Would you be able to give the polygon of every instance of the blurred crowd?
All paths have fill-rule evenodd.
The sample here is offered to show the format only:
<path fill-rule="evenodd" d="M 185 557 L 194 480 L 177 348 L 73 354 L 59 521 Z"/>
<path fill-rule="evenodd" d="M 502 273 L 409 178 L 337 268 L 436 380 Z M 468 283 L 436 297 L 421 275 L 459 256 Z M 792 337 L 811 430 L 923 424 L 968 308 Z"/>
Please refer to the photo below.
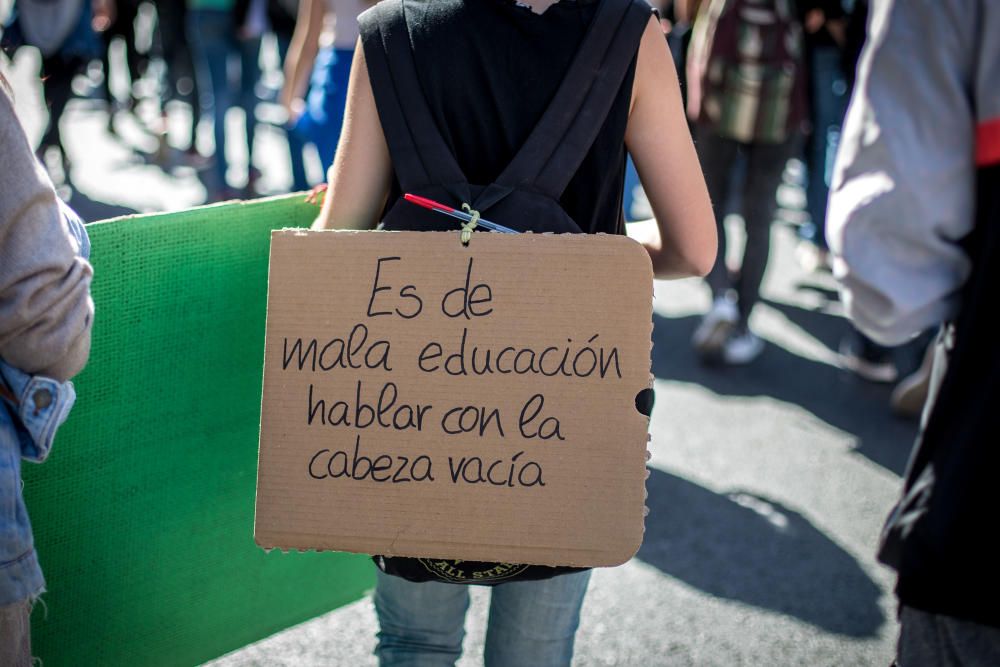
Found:
<path fill-rule="evenodd" d="M 322 178 L 309 176 L 304 155 L 317 154 L 322 165 L 329 165 L 338 139 L 347 82 L 357 32 L 356 15 L 371 3 L 360 0 L 63 0 L 48 2 L 14 1 L 3 22 L 2 47 L 8 58 L 16 58 L 20 48 L 33 47 L 40 53 L 44 98 L 50 115 L 37 150 L 44 163 L 56 162 L 57 170 L 69 178 L 71 164 L 59 129 L 68 101 L 77 95 L 103 104 L 107 114 L 106 131 L 116 136 L 119 115 L 130 114 L 160 142 L 156 156 L 165 168 L 171 151 L 181 151 L 185 162 L 199 170 L 208 202 L 257 196 L 261 169 L 253 162 L 256 128 L 264 121 L 286 133 L 292 190 L 306 190 Z M 245 171 L 238 173 L 226 156 L 238 142 L 247 156 Z M 231 109 L 242 111 L 242 127 L 236 132 L 227 118 Z M 258 106 L 263 103 L 279 108 L 263 121 Z M 183 119 L 186 131 L 169 133 L 172 119 Z M 199 125 L 210 129 L 211 141 L 199 140 Z"/>
<path fill-rule="evenodd" d="M 68 181 L 71 167 L 59 128 L 68 100 L 81 94 L 107 109 L 106 131 L 115 136 L 119 115 L 130 114 L 159 142 L 154 158 L 165 168 L 178 159 L 197 170 L 209 202 L 258 196 L 264 163 L 254 160 L 256 128 L 263 122 L 283 133 L 287 143 L 286 191 L 304 191 L 323 181 L 338 141 L 353 50 L 357 37 L 357 14 L 374 3 L 364 0 L 63 0 L 52 2 L 16 0 L 3 25 L 2 46 L 10 59 L 25 45 L 40 51 L 44 94 L 50 116 L 36 152 Z M 655 0 L 685 95 L 701 164 L 718 214 L 720 257 L 707 279 L 714 302 L 691 340 L 695 351 L 705 362 L 739 366 L 756 360 L 766 345 L 748 326 L 769 259 L 771 227 L 778 209 L 777 192 L 789 180 L 805 194 L 796 258 L 807 271 L 830 271 L 830 258 L 825 232 L 826 206 L 841 129 L 865 35 L 869 0 L 777 0 L 783 19 L 758 48 L 774 50 L 775 67 L 792 73 L 784 83 L 778 78 L 753 93 L 725 81 L 717 91 L 701 90 L 699 83 L 721 60 L 739 60 L 739 44 L 713 23 L 714 0 Z M 843 339 L 838 355 L 843 366 L 868 381 L 900 384 L 891 404 L 898 413 L 915 417 L 924 403 L 929 362 L 901 380 L 895 352 L 854 331 Z M 727 265 L 725 216 L 739 213 L 746 232 L 739 265 Z M 772 127 L 740 128 L 740 105 L 772 109 L 782 120 Z M 737 110 L 730 119 L 707 118 L 712 107 L 721 105 Z M 236 147 L 247 158 L 234 165 L 227 157 Z M 239 125 L 231 119 L 231 108 L 243 119 Z"/>
<path fill-rule="evenodd" d="M 741 38 L 740 27 L 719 19 L 725 3 L 718 0 L 668 0 L 660 4 L 662 18 L 684 91 L 701 164 L 716 211 L 720 244 L 716 265 L 707 278 L 714 302 L 692 338 L 693 349 L 704 361 L 736 366 L 753 362 L 764 350 L 764 343 L 749 327 L 750 316 L 758 300 L 772 245 L 770 233 L 778 208 L 777 192 L 789 180 L 802 188 L 805 213 L 798 226 L 797 259 L 806 271 L 831 271 L 831 258 L 826 238 L 827 206 L 842 126 L 856 78 L 869 12 L 869 0 L 779 0 L 759 6 L 774 6 L 778 19 L 769 29 L 760 31 L 759 43 L 748 44 Z M 920 363 L 915 372 L 902 378 L 893 350 L 879 344 L 854 329 L 840 343 L 839 358 L 843 367 L 870 382 L 899 384 L 890 401 L 896 413 L 914 418 L 923 406 L 931 364 Z M 738 265 L 727 264 L 727 234 L 723 220 L 729 212 L 741 215 L 746 238 Z M 745 59 L 766 62 L 755 81 L 741 80 L 737 74 Z M 929 333 L 914 345 L 922 349 L 929 347 Z"/>

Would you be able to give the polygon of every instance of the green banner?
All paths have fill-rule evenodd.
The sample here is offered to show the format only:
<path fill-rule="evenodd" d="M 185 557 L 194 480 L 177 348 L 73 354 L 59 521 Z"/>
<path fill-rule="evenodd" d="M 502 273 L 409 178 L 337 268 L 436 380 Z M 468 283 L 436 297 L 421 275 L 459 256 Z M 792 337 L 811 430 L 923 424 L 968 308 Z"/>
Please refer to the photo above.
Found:
<path fill-rule="evenodd" d="M 359 598 L 375 582 L 369 558 L 335 553 L 265 553 L 252 542 L 261 389 L 269 235 L 273 228 L 308 226 L 319 209 L 294 196 L 117 219 L 88 226 L 93 246 L 95 319 L 90 363 L 75 381 L 79 399 L 70 418 L 58 435 L 51 458 L 43 465 L 24 465 L 25 493 L 48 591 L 33 613 L 33 649 L 47 667 L 90 665 L 186 665 L 200 663 Z"/>

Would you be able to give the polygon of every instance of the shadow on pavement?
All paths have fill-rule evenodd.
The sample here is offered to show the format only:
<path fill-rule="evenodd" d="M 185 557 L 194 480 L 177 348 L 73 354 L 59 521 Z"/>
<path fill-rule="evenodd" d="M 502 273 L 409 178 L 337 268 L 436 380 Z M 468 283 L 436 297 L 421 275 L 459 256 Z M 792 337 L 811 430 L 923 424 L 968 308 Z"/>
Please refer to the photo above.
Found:
<path fill-rule="evenodd" d="M 802 357 L 774 344 L 768 344 L 762 356 L 750 365 L 742 367 L 707 366 L 701 363 L 691 349 L 690 340 L 700 317 L 667 318 L 654 315 L 652 371 L 657 378 L 698 384 L 720 394 L 730 396 L 769 396 L 784 402 L 798 405 L 828 424 L 857 438 L 856 451 L 883 467 L 902 477 L 916 430 L 916 424 L 892 416 L 889 407 L 890 385 L 877 385 L 860 379 L 846 371 Z M 824 344 L 835 350 L 840 337 L 849 329 L 843 318 L 781 304 L 771 304 Z"/>
<path fill-rule="evenodd" d="M 795 290 L 813 292 L 819 295 L 829 302 L 840 302 L 840 295 L 838 291 L 812 282 L 800 281 L 795 286 Z"/>
<path fill-rule="evenodd" d="M 882 592 L 852 556 L 814 527 L 805 517 L 772 500 L 737 491 L 720 495 L 679 477 L 651 468 L 647 482 L 649 514 L 644 542 L 636 557 L 689 585 L 714 596 L 737 601 L 797 618 L 828 632 L 859 638 L 877 636 L 885 619 L 878 602 Z"/>

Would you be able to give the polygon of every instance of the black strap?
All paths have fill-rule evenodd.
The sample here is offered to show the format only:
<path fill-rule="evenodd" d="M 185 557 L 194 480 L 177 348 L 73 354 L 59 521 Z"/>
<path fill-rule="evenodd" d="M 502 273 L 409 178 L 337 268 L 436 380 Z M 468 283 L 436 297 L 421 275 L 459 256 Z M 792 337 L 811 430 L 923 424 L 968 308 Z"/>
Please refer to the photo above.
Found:
<path fill-rule="evenodd" d="M 360 17 L 361 37 L 374 95 L 395 171 L 404 192 L 414 191 L 423 185 L 432 184 L 444 186 L 458 201 L 467 202 L 471 199 L 467 179 L 444 141 L 427 105 L 416 71 L 406 25 L 402 0 L 384 0 Z M 405 109 L 400 100 L 406 100 Z M 391 65 L 389 53 L 393 53 Z"/>
<path fill-rule="evenodd" d="M 531 134 L 496 182 L 484 190 L 472 206 L 484 211 L 518 187 L 529 187 L 558 200 L 581 164 L 602 127 L 633 58 L 650 15 L 648 4 L 631 0 L 602 0 L 585 36 L 557 92 Z M 396 173 L 404 192 L 429 184 L 444 186 L 458 201 L 470 202 L 470 189 L 466 178 L 435 123 L 419 84 L 406 25 L 404 0 L 384 0 L 362 17 L 361 32 L 372 87 Z"/>
<path fill-rule="evenodd" d="M 497 180 L 498 184 L 513 187 L 529 185 L 555 199 L 560 197 L 592 146 L 617 96 L 626 72 L 636 54 L 640 38 L 651 16 L 649 5 L 628 0 L 603 0 L 573 61 L 549 106 L 518 153 Z"/>

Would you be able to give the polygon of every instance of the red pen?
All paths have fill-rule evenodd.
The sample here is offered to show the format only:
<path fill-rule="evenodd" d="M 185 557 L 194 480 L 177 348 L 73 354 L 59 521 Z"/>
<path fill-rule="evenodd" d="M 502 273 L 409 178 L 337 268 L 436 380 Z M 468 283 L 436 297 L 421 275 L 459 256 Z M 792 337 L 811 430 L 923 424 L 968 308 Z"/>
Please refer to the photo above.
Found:
<path fill-rule="evenodd" d="M 439 202 L 420 196 L 407 193 L 403 195 L 405 200 L 433 211 L 441 213 L 468 222 L 472 220 L 472 216 L 465 212 L 445 205 Z M 505 233 L 519 233 L 515 230 L 480 218 L 476 224 L 490 230 Z"/>

